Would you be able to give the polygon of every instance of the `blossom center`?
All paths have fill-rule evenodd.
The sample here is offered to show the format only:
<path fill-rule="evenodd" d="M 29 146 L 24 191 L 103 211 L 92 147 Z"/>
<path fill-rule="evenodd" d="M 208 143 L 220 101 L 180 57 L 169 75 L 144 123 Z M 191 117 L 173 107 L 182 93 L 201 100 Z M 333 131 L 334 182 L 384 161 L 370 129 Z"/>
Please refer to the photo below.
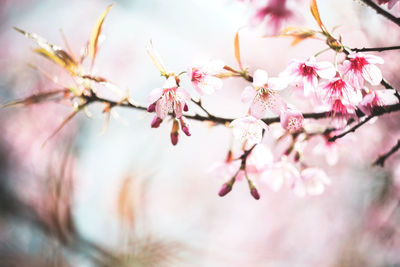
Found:
<path fill-rule="evenodd" d="M 368 61 L 363 57 L 356 57 L 350 60 L 352 69 L 357 71 L 362 72 L 363 67 L 368 64 Z"/>
<path fill-rule="evenodd" d="M 311 76 L 316 75 L 316 73 L 314 67 L 308 66 L 307 65 L 303 63 L 300 67 L 302 77 L 303 76 Z"/>

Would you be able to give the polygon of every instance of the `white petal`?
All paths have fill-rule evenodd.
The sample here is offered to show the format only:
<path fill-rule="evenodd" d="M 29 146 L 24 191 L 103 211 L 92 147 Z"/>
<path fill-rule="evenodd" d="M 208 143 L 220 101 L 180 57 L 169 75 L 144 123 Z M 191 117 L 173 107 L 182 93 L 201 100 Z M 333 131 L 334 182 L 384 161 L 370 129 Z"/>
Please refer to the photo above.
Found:
<path fill-rule="evenodd" d="M 395 104 L 399 102 L 399 100 L 396 96 L 395 94 L 395 90 L 378 90 L 380 91 L 376 91 L 377 96 L 378 94 L 379 99 L 383 105 L 391 105 Z"/>
<path fill-rule="evenodd" d="M 365 80 L 366 80 L 372 85 L 377 85 L 381 82 L 382 78 L 382 74 L 379 68 L 376 66 L 372 64 L 369 64 L 364 66 L 362 74 Z"/>
<path fill-rule="evenodd" d="M 266 84 L 268 83 L 268 73 L 266 71 L 259 69 L 257 69 L 254 74 L 253 79 L 253 85 L 256 87 L 262 87 Z"/>
<path fill-rule="evenodd" d="M 319 62 L 315 64 L 315 69 L 317 73 L 321 78 L 328 79 L 332 79 L 336 74 L 336 70 L 332 63 L 328 62 Z"/>
<path fill-rule="evenodd" d="M 378 56 L 367 54 L 363 54 L 363 56 L 367 61 L 368 63 L 373 64 L 384 64 L 384 59 Z"/>
<path fill-rule="evenodd" d="M 241 100 L 243 103 L 247 103 L 254 99 L 257 93 L 255 89 L 251 86 L 247 86 L 243 91 L 241 95 Z"/>
<path fill-rule="evenodd" d="M 278 77 L 273 77 L 268 80 L 268 87 L 273 90 L 276 91 L 280 91 L 288 87 L 288 86 L 291 81 L 291 79 L 290 78 Z"/>
<path fill-rule="evenodd" d="M 164 83 L 163 87 L 164 89 L 168 89 L 172 88 L 177 87 L 176 81 L 175 78 L 176 77 L 170 76 Z"/>
<path fill-rule="evenodd" d="M 157 101 L 156 106 L 156 113 L 159 118 L 163 119 L 167 116 L 169 112 L 172 108 L 172 103 L 168 102 L 165 97 L 163 97 Z"/>

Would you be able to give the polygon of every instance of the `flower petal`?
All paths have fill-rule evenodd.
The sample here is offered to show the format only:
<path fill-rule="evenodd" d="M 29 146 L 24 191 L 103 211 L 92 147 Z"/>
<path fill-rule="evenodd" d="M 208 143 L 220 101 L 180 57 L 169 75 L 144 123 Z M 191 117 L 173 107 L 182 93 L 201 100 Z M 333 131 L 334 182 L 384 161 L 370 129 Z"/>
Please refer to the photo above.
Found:
<path fill-rule="evenodd" d="M 362 74 L 365 80 L 366 80 L 372 85 L 378 85 L 382 80 L 382 74 L 379 68 L 376 66 L 372 64 L 368 64 L 364 66 Z"/>
<path fill-rule="evenodd" d="M 268 82 L 268 73 L 265 71 L 261 69 L 257 69 L 254 74 L 253 79 L 253 84 L 256 88 L 259 87 L 264 87 Z"/>
<path fill-rule="evenodd" d="M 163 89 L 161 88 L 156 88 L 151 91 L 149 96 L 148 97 L 148 103 L 149 105 L 154 103 L 155 102 L 161 97 L 163 93 Z"/>

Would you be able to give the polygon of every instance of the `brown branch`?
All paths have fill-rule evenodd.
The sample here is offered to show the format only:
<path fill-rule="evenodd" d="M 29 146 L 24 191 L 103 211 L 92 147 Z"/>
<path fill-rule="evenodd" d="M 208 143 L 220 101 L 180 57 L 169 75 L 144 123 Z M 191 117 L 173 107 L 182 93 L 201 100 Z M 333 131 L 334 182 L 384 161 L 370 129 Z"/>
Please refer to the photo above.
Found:
<path fill-rule="evenodd" d="M 351 49 L 352 51 L 357 52 L 381 52 L 385 51 L 396 50 L 400 49 L 400 46 L 390 46 L 386 47 L 381 47 L 365 48 L 355 48 Z"/>
<path fill-rule="evenodd" d="M 329 142 L 333 142 L 337 139 L 341 138 L 348 134 L 352 132 L 355 132 L 356 130 L 357 129 L 363 125 L 371 119 L 375 117 L 376 116 L 370 115 L 372 116 L 369 116 L 362 121 L 358 123 L 352 127 L 348 130 L 338 135 L 336 135 L 328 139 Z"/>
<path fill-rule="evenodd" d="M 373 9 L 379 14 L 385 17 L 386 18 L 399 26 L 400 26 L 400 18 L 398 18 L 394 16 L 393 15 L 382 8 L 377 4 L 371 0 L 361 0 L 363 3 L 367 5 Z"/>
<path fill-rule="evenodd" d="M 397 144 L 391 148 L 391 150 L 384 154 L 378 157 L 378 159 L 371 165 L 375 166 L 380 165 L 378 166 L 384 167 L 384 164 L 385 162 L 389 157 L 400 149 L 400 138 L 397 142 Z"/>

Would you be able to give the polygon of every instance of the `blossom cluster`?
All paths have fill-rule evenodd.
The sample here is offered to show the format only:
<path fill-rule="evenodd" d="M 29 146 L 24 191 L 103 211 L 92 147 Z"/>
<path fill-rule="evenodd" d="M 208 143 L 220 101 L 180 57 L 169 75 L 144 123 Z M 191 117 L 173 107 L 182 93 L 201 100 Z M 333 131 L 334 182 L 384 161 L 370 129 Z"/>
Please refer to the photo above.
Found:
<path fill-rule="evenodd" d="M 235 139 L 243 150 L 235 159 L 230 151 L 226 160 L 215 168 L 218 176 L 225 177 L 225 182 L 220 192 L 220 197 L 230 192 L 234 183 L 246 176 L 252 196 L 258 200 L 259 196 L 254 180 L 265 182 L 274 191 L 278 191 L 285 184 L 300 196 L 321 194 L 330 181 L 322 169 L 308 166 L 301 158 L 302 153 L 301 144 L 307 141 L 303 133 L 304 116 L 296 107 L 286 102 L 280 93 L 284 90 L 291 89 L 326 111 L 336 129 L 341 129 L 346 126 L 350 118 L 357 120 L 357 110 L 369 116 L 376 107 L 397 103 L 398 99 L 394 90 L 379 90 L 368 88 L 366 82 L 371 86 L 378 86 L 382 80 L 382 74 L 377 65 L 384 63 L 382 58 L 374 55 L 354 52 L 349 52 L 341 64 L 318 60 L 313 56 L 306 60 L 292 60 L 287 67 L 276 77 L 270 77 L 265 70 L 257 69 L 252 76 L 247 73 L 247 69 L 235 70 L 218 60 L 210 60 L 195 64 L 179 75 L 166 72 L 164 68 L 160 69 L 162 76 L 167 77 L 163 87 L 154 89 L 149 96 L 148 111 L 157 113 L 150 126 L 157 128 L 169 114 L 173 119 L 171 135 L 171 144 L 176 145 L 179 139 L 179 127 L 187 136 L 191 135 L 184 113 L 189 110 L 189 101 L 198 104 L 185 89 L 180 87 L 180 76 L 185 73 L 194 88 L 200 96 L 209 95 L 222 88 L 222 78 L 242 76 L 252 83 L 244 89 L 241 96 L 242 103 L 249 105 L 248 114 L 234 120 L 229 124 Z M 279 116 L 282 129 L 288 134 L 293 136 L 293 143 L 282 155 L 274 158 L 263 142 L 264 135 L 270 128 L 263 119 L 270 113 Z M 333 147 L 327 141 L 326 147 Z M 163 66 L 161 62 L 155 66 Z"/>

